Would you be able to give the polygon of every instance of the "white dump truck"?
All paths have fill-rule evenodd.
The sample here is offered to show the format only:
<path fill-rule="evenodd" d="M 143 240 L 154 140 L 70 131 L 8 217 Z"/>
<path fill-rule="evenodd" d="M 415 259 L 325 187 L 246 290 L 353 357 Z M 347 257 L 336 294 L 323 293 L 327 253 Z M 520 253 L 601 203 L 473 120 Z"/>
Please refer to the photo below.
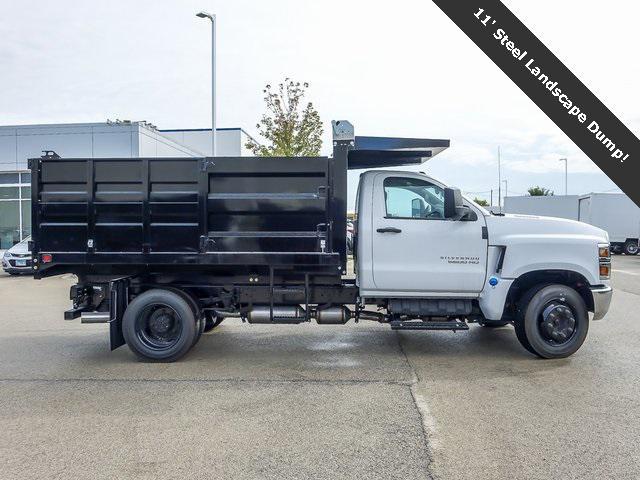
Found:
<path fill-rule="evenodd" d="M 383 167 L 419 164 L 449 146 L 446 140 L 355 137 L 350 122 L 334 121 L 334 149 L 332 157 L 296 158 L 170 158 L 62 159 L 51 156 L 31 160 L 33 223 L 32 260 L 35 279 L 72 272 L 79 280 L 71 289 L 72 308 L 64 313 L 67 320 L 109 324 L 112 350 L 126 343 L 141 359 L 173 362 L 188 352 L 203 334 L 231 316 L 253 324 L 301 324 L 314 320 L 323 326 L 368 320 L 387 324 L 394 330 L 468 330 L 470 322 L 489 328 L 513 324 L 518 339 L 529 352 L 544 358 L 565 358 L 578 350 L 587 336 L 590 320 L 603 319 L 611 302 L 609 237 L 602 229 L 576 221 L 521 215 L 493 215 L 451 187 L 420 172 L 379 170 Z M 346 234 L 347 212 L 347 169 L 367 170 L 360 178 L 354 226 L 355 279 L 347 274 Z"/>

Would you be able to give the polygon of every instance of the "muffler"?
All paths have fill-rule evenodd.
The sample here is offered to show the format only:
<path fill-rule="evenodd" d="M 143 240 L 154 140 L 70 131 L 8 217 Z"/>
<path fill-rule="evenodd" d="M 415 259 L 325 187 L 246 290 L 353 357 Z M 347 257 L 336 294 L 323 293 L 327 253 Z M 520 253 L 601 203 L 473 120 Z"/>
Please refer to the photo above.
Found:
<path fill-rule="evenodd" d="M 271 316 L 270 306 L 266 305 L 267 306 L 256 306 L 247 312 L 246 317 L 248 322 L 254 324 L 286 323 L 297 324 L 305 321 L 305 310 L 300 306 L 273 306 L 273 323 Z"/>
<path fill-rule="evenodd" d="M 329 324 L 344 324 L 348 322 L 352 316 L 351 310 L 345 306 L 339 307 L 332 307 L 319 310 L 315 311 L 315 317 L 318 324 L 328 325 Z"/>

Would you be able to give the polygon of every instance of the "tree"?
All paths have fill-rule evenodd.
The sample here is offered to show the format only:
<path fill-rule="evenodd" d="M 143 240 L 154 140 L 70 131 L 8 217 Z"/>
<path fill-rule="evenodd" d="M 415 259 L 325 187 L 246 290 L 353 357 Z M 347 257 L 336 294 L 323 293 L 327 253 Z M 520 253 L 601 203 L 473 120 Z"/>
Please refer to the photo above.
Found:
<path fill-rule="evenodd" d="M 530 196 L 553 196 L 554 194 L 555 193 L 551 190 L 543 187 L 537 186 L 533 186 L 535 187 L 530 187 L 527 191 Z"/>
<path fill-rule="evenodd" d="M 475 199 L 474 197 L 474 202 L 479 205 L 484 207 L 489 206 L 489 202 L 487 200 L 481 199 L 476 197 Z"/>
<path fill-rule="evenodd" d="M 310 101 L 303 109 L 302 101 L 310 84 L 297 82 L 287 78 L 273 91 L 270 84 L 263 89 L 266 112 L 256 127 L 260 135 L 266 139 L 267 143 L 263 145 L 251 140 L 245 146 L 257 156 L 319 156 L 322 145 L 323 128 L 319 114 Z"/>

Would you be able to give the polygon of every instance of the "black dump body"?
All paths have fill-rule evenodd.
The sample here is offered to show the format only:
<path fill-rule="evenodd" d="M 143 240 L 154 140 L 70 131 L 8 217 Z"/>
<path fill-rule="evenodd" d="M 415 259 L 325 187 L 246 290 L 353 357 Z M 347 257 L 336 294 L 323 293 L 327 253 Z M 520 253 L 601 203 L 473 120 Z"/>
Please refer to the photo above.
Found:
<path fill-rule="evenodd" d="M 33 185 L 34 250 L 39 253 L 51 253 L 51 263 L 40 263 L 39 276 L 64 272 L 102 274 L 131 274 L 142 269 L 160 270 L 180 266 L 201 269 L 230 266 L 304 266 L 335 274 L 344 270 L 346 229 L 336 227 L 344 216 L 344 197 L 336 197 L 331 174 L 331 160 L 325 157 L 309 158 L 217 158 L 46 159 L 32 159 Z"/>
<path fill-rule="evenodd" d="M 445 140 L 388 139 L 353 136 L 349 122 L 334 122 L 334 151 L 332 157 L 294 158 L 258 158 L 254 157 L 70 159 L 49 156 L 30 160 L 32 180 L 33 257 L 36 261 L 35 278 L 71 272 L 84 279 L 163 275 L 168 282 L 172 275 L 199 277 L 204 284 L 211 275 L 231 283 L 252 281 L 251 275 L 274 276 L 274 272 L 298 272 L 307 281 L 337 284 L 346 270 L 346 223 L 347 169 L 417 163 L 433 154 L 428 148 L 445 149 L 450 143 Z"/>

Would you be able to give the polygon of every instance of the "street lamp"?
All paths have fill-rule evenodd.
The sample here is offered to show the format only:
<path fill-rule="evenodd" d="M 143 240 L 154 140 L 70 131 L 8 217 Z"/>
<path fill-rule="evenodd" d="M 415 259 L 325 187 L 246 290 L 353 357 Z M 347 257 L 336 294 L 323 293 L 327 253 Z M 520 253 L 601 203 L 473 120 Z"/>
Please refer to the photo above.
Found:
<path fill-rule="evenodd" d="M 562 158 L 558 160 L 565 163 L 565 196 L 569 195 L 568 194 L 568 159 L 566 158 Z"/>
<path fill-rule="evenodd" d="M 200 18 L 207 18 L 211 21 L 212 25 L 212 85 L 211 89 L 212 103 L 212 146 L 212 156 L 216 157 L 216 15 L 201 11 L 195 15 Z"/>

